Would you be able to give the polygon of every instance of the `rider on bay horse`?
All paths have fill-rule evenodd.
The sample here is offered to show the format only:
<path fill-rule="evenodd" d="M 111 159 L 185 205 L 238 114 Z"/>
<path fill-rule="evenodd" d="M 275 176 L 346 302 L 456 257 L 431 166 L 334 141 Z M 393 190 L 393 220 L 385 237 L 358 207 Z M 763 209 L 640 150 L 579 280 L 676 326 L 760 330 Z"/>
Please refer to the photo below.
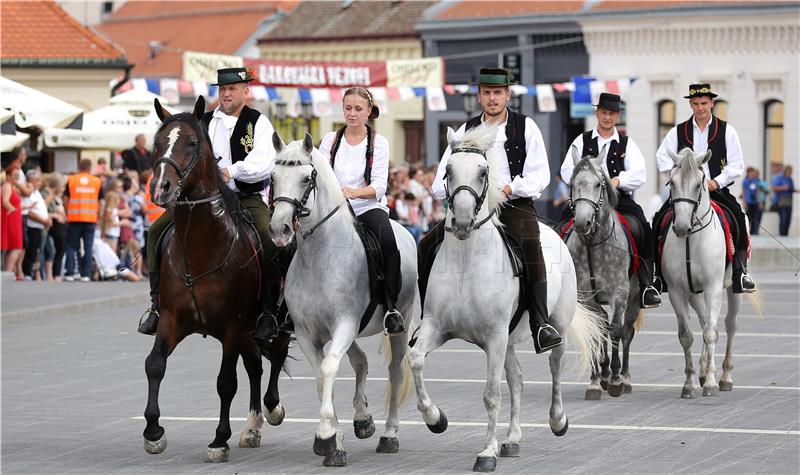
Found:
<path fill-rule="evenodd" d="M 243 207 L 247 209 L 260 239 L 261 251 L 262 299 L 263 307 L 254 336 L 261 337 L 271 334 L 278 311 L 277 302 L 280 289 L 281 267 L 277 262 L 278 251 L 269 237 L 269 210 L 262 196 L 275 160 L 275 151 L 272 145 L 273 127 L 267 118 L 257 111 L 246 106 L 245 101 L 248 91 L 248 82 L 255 79 L 250 71 L 244 68 L 228 68 L 218 70 L 219 106 L 212 112 L 207 112 L 203 117 L 202 124 L 210 138 L 222 179 L 237 195 Z M 145 320 L 141 322 L 138 331 L 143 334 L 154 335 L 158 325 L 158 290 L 160 279 L 160 265 L 158 261 L 157 248 L 162 235 L 173 221 L 172 214 L 167 211 L 151 225 L 147 245 L 147 261 L 149 273 L 151 304 Z M 161 169 L 155 169 L 153 180 L 156 186 L 160 185 Z"/>
<path fill-rule="evenodd" d="M 683 97 L 689 100 L 693 115 L 690 119 L 672 128 L 662 142 L 656 154 L 658 168 L 661 173 L 668 173 L 675 165 L 668 153 L 668 149 L 676 153 L 685 148 L 691 148 L 696 155 L 703 154 L 710 149 L 712 153 L 711 158 L 703 167 L 711 199 L 720 204 L 732 214 L 738 231 L 738 237 L 733 258 L 733 293 L 754 292 L 757 286 L 747 273 L 746 268 L 749 240 L 744 213 L 741 207 L 727 188 L 744 172 L 743 158 L 740 141 L 736 130 L 728 123 L 712 115 L 713 99 L 718 96 L 712 91 L 709 83 L 689 85 L 689 95 Z M 652 220 L 656 229 L 671 206 L 669 199 L 656 214 Z M 660 276 L 660 259 L 656 259 L 656 269 Z M 655 239 L 656 250 L 658 247 L 658 228 Z M 661 277 L 662 293 L 665 288 Z"/>
<path fill-rule="evenodd" d="M 466 131 L 484 123 L 498 125 L 494 147 L 501 147 L 507 160 L 502 161 L 498 182 L 492 185 L 500 187 L 508 199 L 501 212 L 500 220 L 504 225 L 504 230 L 518 242 L 522 249 L 528 289 L 526 305 L 536 353 L 547 351 L 561 344 L 561 335 L 548 323 L 546 270 L 539 237 L 539 227 L 533 202 L 547 186 L 550 180 L 549 167 L 542 135 L 538 127 L 532 119 L 512 111 L 506 107 L 511 95 L 509 86 L 513 83 L 513 76 L 509 71 L 499 68 L 481 68 L 477 94 L 484 113 L 471 119 L 459 128 L 455 135 L 458 140 Z M 445 223 L 441 220 L 419 243 L 418 256 L 420 296 L 423 304 L 429 276 L 435 260 L 437 247 L 444 239 Z M 441 160 L 432 189 L 436 198 L 445 199 L 445 175 L 451 152 L 449 146 Z"/>
<path fill-rule="evenodd" d="M 569 183 L 575 166 L 574 157 L 601 156 L 607 152 L 606 159 L 602 164 L 603 171 L 610 177 L 610 182 L 619 192 L 619 201 L 615 209 L 627 217 L 638 222 L 643 234 L 641 242 L 637 242 L 640 260 L 638 272 L 641 294 L 641 304 L 643 308 L 660 307 L 661 301 L 659 293 L 653 286 L 653 262 L 654 254 L 651 228 L 641 208 L 632 198 L 633 193 L 646 183 L 645 160 L 639 148 L 631 138 L 620 133 L 616 127 L 624 107 L 618 94 L 602 93 L 596 106 L 597 127 L 578 136 L 573 142 L 565 157 L 561 170 L 561 175 L 564 181 Z"/>

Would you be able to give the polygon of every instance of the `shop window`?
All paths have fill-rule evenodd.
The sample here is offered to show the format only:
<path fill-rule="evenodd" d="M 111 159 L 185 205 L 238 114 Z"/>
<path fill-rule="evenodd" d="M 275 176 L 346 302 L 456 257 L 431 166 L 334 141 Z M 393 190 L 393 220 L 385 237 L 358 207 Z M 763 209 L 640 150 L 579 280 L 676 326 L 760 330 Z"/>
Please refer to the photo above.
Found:
<path fill-rule="evenodd" d="M 769 100 L 764 105 L 763 135 L 764 151 L 764 168 L 763 173 L 768 173 L 772 164 L 784 164 L 784 106 L 783 102 L 776 100 Z"/>

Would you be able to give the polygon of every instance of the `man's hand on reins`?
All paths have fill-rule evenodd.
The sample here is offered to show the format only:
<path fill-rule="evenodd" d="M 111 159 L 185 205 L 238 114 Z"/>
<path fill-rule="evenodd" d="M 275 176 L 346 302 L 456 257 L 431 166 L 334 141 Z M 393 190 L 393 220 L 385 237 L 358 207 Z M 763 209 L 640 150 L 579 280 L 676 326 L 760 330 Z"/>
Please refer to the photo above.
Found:
<path fill-rule="evenodd" d="M 222 176 L 224 183 L 226 183 L 227 184 L 230 180 L 231 178 L 227 168 L 220 168 L 220 172 Z"/>

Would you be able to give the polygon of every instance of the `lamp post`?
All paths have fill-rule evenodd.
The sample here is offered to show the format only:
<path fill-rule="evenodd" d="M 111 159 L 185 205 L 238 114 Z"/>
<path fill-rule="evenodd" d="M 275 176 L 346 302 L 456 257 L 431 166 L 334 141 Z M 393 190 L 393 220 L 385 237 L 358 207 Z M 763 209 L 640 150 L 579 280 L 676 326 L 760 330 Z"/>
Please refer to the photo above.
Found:
<path fill-rule="evenodd" d="M 471 85 L 468 90 L 462 94 L 464 110 L 469 118 L 473 113 L 476 109 L 477 105 L 477 94 L 472 91 Z"/>
<path fill-rule="evenodd" d="M 313 117 L 313 106 L 311 102 L 301 102 L 301 113 L 304 119 L 305 131 L 310 134 L 311 132 L 311 120 Z"/>
<path fill-rule="evenodd" d="M 279 132 L 280 135 L 283 135 L 285 131 L 283 129 L 285 125 L 285 121 L 287 113 L 287 104 L 284 100 L 280 100 L 274 103 L 274 117 L 276 120 L 276 128 Z"/>

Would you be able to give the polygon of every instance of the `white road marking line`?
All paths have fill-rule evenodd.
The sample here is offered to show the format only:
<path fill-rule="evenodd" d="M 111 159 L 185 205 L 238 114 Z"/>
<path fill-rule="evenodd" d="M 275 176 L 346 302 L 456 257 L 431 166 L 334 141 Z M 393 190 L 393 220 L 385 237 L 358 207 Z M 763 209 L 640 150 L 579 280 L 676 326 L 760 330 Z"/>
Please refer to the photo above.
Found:
<path fill-rule="evenodd" d="M 734 353 L 735 358 L 777 358 L 800 359 L 800 354 L 789 355 L 773 354 L 744 354 Z M 684 357 L 684 353 L 672 352 L 637 352 L 631 351 L 630 356 L 667 356 Z M 473 353 L 484 354 L 483 350 L 479 349 L 440 349 L 434 350 L 434 353 Z M 516 350 L 516 354 L 535 354 L 535 350 Z M 565 354 L 579 354 L 579 352 L 573 351 L 566 351 Z M 724 358 L 724 353 L 720 354 L 719 353 L 714 356 L 720 358 Z M 697 349 L 698 357 L 700 349 Z"/>
<path fill-rule="evenodd" d="M 800 431 L 788 430 L 775 430 L 740 428 L 689 427 L 653 426 L 633 426 L 586 424 L 576 424 L 570 423 L 570 429 L 603 430 L 634 431 L 683 432 L 729 433 L 763 435 L 789 435 L 796 436 L 800 435 Z M 216 422 L 219 418 L 209 417 L 191 417 L 161 416 L 160 421 L 205 422 Z M 448 426 L 469 427 L 486 427 L 486 422 L 448 421 Z M 311 418 L 285 418 L 283 423 L 297 423 L 318 424 L 320 420 Z M 549 424 L 535 423 L 520 423 L 521 427 L 528 428 L 550 428 Z M 424 425 L 425 421 L 399 421 L 399 425 L 412 426 Z M 248 419 L 242 417 L 231 417 L 230 422 L 243 422 Z M 145 420 L 144 416 L 129 417 L 129 420 Z M 508 427 L 509 423 L 497 422 L 497 427 Z M 385 420 L 373 420 L 376 425 L 384 424 Z M 345 420 L 339 424 L 344 425 L 350 421 Z"/>
<path fill-rule="evenodd" d="M 765 333 L 743 332 L 735 332 L 735 338 L 742 337 L 775 338 L 800 338 L 800 334 L 794 333 Z M 642 330 L 644 331 L 636 332 L 636 335 L 660 335 L 677 336 L 677 331 Z M 693 336 L 702 336 L 702 332 L 693 332 Z M 719 333 L 720 338 L 728 335 L 725 333 Z"/>
<path fill-rule="evenodd" d="M 734 384 L 734 390 L 744 389 L 751 390 L 779 390 L 800 391 L 800 387 L 790 386 L 775 386 L 771 385 L 765 386 L 751 385 L 747 386 Z M 450 383 L 467 383 L 486 384 L 486 379 L 468 379 L 446 378 L 425 378 L 425 382 Z M 681 388 L 683 384 L 677 383 L 637 383 L 634 379 L 633 384 L 634 388 L 639 387 L 666 388 Z M 311 376 L 282 376 L 281 380 L 313 381 L 315 378 Z M 551 385 L 553 381 L 545 380 L 525 380 L 522 384 L 533 385 Z M 584 386 L 588 385 L 588 380 L 584 382 L 570 381 L 562 381 L 561 385 L 571 385 Z M 368 377 L 367 381 L 385 382 L 388 381 L 388 377 Z M 355 381 L 354 377 L 345 376 L 336 378 L 337 380 L 348 381 Z M 502 379 L 502 384 L 507 384 L 506 380 Z"/>

